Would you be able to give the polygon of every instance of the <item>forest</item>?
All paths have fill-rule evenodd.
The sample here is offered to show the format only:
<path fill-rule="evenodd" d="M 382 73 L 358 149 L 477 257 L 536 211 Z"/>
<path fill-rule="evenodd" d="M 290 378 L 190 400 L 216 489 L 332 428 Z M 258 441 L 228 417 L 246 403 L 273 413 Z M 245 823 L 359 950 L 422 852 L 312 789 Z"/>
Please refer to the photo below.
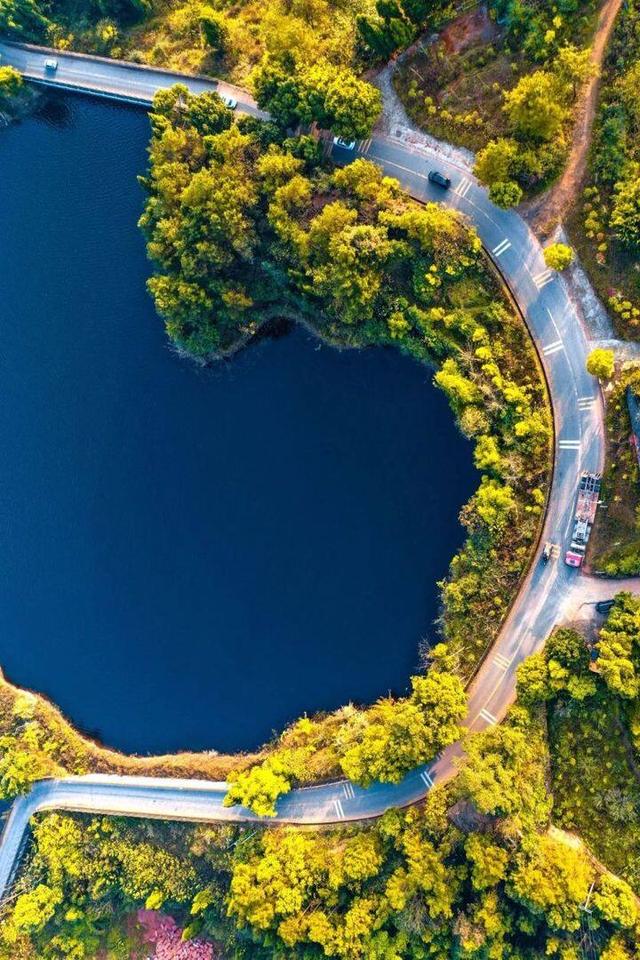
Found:
<path fill-rule="evenodd" d="M 0 932 L 0 956 L 20 960 L 95 957 L 102 948 L 112 960 L 125 960 L 141 949 L 139 924 L 122 922 L 140 909 L 163 909 L 178 917 L 184 938 L 214 942 L 217 955 L 233 958 L 322 958 L 405 960 L 409 958 L 487 957 L 629 960 L 636 957 L 639 929 L 640 835 L 637 769 L 640 674 L 640 601 L 622 593 L 596 637 L 587 640 L 571 628 L 555 630 L 544 648 L 519 668 L 518 699 L 502 725 L 466 737 L 466 756 L 454 781 L 432 790 L 423 804 L 405 811 L 390 810 L 374 824 L 319 830 L 191 826 L 49 813 L 38 818 L 29 859 Z M 589 850 L 574 831 L 588 839 Z"/>

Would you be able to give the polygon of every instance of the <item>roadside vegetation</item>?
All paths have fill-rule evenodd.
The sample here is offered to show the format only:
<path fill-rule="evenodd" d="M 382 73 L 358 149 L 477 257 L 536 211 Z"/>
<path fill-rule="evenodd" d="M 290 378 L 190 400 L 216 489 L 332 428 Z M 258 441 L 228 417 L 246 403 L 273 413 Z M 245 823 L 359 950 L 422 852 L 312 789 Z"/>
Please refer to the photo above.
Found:
<path fill-rule="evenodd" d="M 425 26 L 439 23 L 452 7 L 443 0 L 432 3 L 421 0 L 357 0 L 346 4 L 331 0 L 289 3 L 282 0 L 238 0 L 232 3 L 201 0 L 62 0 L 54 6 L 42 0 L 2 0 L 0 7 L 0 31 L 11 31 L 15 38 L 48 43 L 59 48 L 97 53 L 186 72 L 203 72 L 246 86 L 254 69 L 268 64 L 303 70 L 315 66 L 325 70 L 329 65 L 359 74 L 409 44 Z"/>
<path fill-rule="evenodd" d="M 167 911 L 176 917 L 186 939 L 213 946 L 201 956 L 259 960 L 335 957 L 339 960 L 402 960 L 456 957 L 578 958 L 586 942 L 591 954 L 609 960 L 633 960 L 640 931 L 638 901 L 630 885 L 594 861 L 582 843 L 551 826 L 550 766 L 545 721 L 549 682 L 554 693 L 586 711 L 588 700 L 598 696 L 582 678 L 583 640 L 563 630 L 543 667 L 554 679 L 533 682 L 530 668 L 523 701 L 512 708 L 504 724 L 466 739 L 466 758 L 456 779 L 431 791 L 425 802 L 406 811 L 391 810 L 373 824 L 318 830 L 194 826 L 53 814 L 38 817 L 28 861 L 0 925 L 0 957 L 24 960 L 90 959 L 106 951 L 111 960 L 124 960 L 143 952 L 139 908 Z M 563 815 L 570 820 L 571 803 L 563 800 Z M 572 664 L 560 680 L 559 662 Z"/>
<path fill-rule="evenodd" d="M 607 441 L 606 462 L 601 495 L 606 507 L 598 511 L 589 546 L 589 562 L 594 571 L 604 573 L 610 576 L 635 575 L 640 573 L 640 473 L 635 449 L 631 442 L 632 430 L 626 398 L 627 387 L 633 387 L 640 395 L 640 369 L 634 362 L 624 365 L 617 375 L 611 391 L 606 395 L 606 437 Z"/>
<path fill-rule="evenodd" d="M 588 843 L 596 857 L 630 883 L 637 892 L 640 886 L 640 598 L 621 593 L 594 641 L 591 655 L 582 636 L 571 629 L 558 630 L 547 643 L 544 652 L 529 659 L 519 671 L 519 701 L 532 704 L 547 703 L 555 823 L 576 832 Z M 590 662 L 597 672 L 589 669 Z"/>
<path fill-rule="evenodd" d="M 640 326 L 640 176 L 640 11 L 636 0 L 631 0 L 622 7 L 604 65 L 599 106 L 589 158 L 587 180 L 581 200 L 568 222 L 569 230 L 592 282 L 604 303 L 608 305 L 618 336 L 637 340 Z"/>
<path fill-rule="evenodd" d="M 60 48 L 95 53 L 192 73 L 205 73 L 253 89 L 260 103 L 281 119 L 288 117 L 290 122 L 315 123 L 349 139 L 368 136 L 381 110 L 378 90 L 360 77 L 370 67 L 406 45 L 447 5 L 442 1 L 434 6 L 422 0 L 379 0 L 355 0 L 347 5 L 331 0 L 289 4 L 281 0 L 258 3 L 254 0 L 240 0 L 232 4 L 194 0 L 166 2 L 147 0 L 66 0 L 53 6 L 41 0 L 2 0 L 0 7 L 0 31 L 14 38 L 48 44 Z"/>
<path fill-rule="evenodd" d="M 24 82 L 22 76 L 10 66 L 0 66 L 0 128 L 20 117 L 29 113 L 38 97 L 37 93 Z"/>
<path fill-rule="evenodd" d="M 508 207 L 548 186 L 559 175 L 566 159 L 577 99 L 583 85 L 593 74 L 588 43 L 595 21 L 597 6 L 593 1 L 563 0 L 559 3 L 515 2 L 495 0 L 451 25 L 433 42 L 420 45 L 400 64 L 393 79 L 411 119 L 435 136 L 477 152 L 476 176 L 490 188 L 491 197 L 499 206 Z"/>

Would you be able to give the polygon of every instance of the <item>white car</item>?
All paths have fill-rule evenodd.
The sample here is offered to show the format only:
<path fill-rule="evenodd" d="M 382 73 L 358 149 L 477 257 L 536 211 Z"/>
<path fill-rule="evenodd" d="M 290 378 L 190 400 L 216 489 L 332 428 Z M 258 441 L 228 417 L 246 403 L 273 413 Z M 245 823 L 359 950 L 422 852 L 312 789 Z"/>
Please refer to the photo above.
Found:
<path fill-rule="evenodd" d="M 226 107 L 231 110 L 235 110 L 238 105 L 238 101 L 234 98 L 230 96 L 225 94 L 220 94 L 221 98 Z"/>
<path fill-rule="evenodd" d="M 349 141 L 343 138 L 339 137 L 334 137 L 333 141 L 334 145 L 346 150 L 353 151 L 356 146 L 356 141 Z"/>
<path fill-rule="evenodd" d="M 47 58 L 44 63 L 45 71 L 48 73 L 56 73 L 58 66 L 58 60 L 51 58 Z"/>

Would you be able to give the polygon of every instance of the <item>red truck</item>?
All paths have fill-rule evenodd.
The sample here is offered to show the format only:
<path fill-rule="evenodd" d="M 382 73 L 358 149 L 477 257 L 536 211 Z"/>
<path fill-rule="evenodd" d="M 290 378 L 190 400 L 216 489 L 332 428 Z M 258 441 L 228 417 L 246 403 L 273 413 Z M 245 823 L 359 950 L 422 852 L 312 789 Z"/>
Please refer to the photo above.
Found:
<path fill-rule="evenodd" d="M 565 563 L 572 567 L 580 567 L 584 559 L 587 544 L 595 518 L 599 499 L 601 484 L 601 475 L 584 472 L 581 477 L 578 492 L 574 526 L 571 543 L 565 555 Z"/>

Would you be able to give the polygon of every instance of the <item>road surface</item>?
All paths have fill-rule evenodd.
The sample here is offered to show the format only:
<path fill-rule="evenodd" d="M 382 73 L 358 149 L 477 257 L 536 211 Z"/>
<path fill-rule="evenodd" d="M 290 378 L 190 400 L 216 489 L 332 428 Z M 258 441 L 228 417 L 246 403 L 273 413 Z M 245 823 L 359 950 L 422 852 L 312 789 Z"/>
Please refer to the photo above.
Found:
<path fill-rule="evenodd" d="M 359 144 L 354 152 L 334 146 L 335 160 L 345 163 L 361 154 L 378 163 L 418 200 L 438 200 L 461 211 L 473 222 L 486 249 L 513 293 L 536 345 L 548 382 L 555 424 L 555 467 L 542 538 L 559 545 L 548 565 L 536 561 L 524 581 L 508 618 L 470 687 L 467 726 L 479 731 L 500 721 L 515 696 L 515 671 L 520 661 L 541 647 L 555 623 L 562 620 L 581 575 L 563 563 L 564 550 L 569 542 L 579 476 L 583 470 L 601 472 L 604 458 L 603 402 L 598 383 L 584 369 L 589 346 L 577 312 L 560 277 L 546 269 L 540 245 L 521 218 L 513 211 L 501 211 L 489 201 L 486 191 L 465 170 L 424 148 L 413 148 L 390 138 L 375 138 Z M 261 821 L 260 817 L 241 807 L 224 808 L 225 783 L 103 775 L 90 775 L 37 783 L 28 795 L 15 800 L 0 841 L 0 900 L 11 882 L 30 817 L 39 811 L 52 809 L 200 821 Z M 211 89 L 234 95 L 242 111 L 260 114 L 248 94 L 206 78 L 192 78 L 136 65 L 0 42 L 0 63 L 12 64 L 28 78 L 51 86 L 147 105 L 156 90 L 180 81 L 196 93 Z M 344 782 L 294 790 L 278 802 L 276 821 L 301 824 L 332 823 L 377 817 L 390 807 L 407 805 L 422 798 L 432 785 L 452 776 L 461 748 L 457 743 L 429 764 L 411 772 L 399 785 L 376 784 L 366 789 Z M 445 191 L 429 183 L 426 172 L 434 165 L 452 179 L 451 190 Z M 47 75 L 44 60 L 53 56 L 59 61 L 55 74 Z"/>

